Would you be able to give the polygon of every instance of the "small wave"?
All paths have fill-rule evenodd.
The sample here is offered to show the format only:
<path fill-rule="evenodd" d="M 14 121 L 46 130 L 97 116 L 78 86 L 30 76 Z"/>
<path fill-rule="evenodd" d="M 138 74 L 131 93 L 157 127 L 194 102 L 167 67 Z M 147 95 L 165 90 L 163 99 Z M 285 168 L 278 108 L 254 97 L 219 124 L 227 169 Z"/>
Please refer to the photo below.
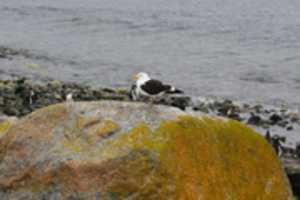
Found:
<path fill-rule="evenodd" d="M 81 64 L 77 62 L 76 61 L 63 58 L 59 58 L 52 56 L 51 56 L 44 54 L 35 54 L 31 53 L 29 57 L 26 57 L 34 60 L 38 60 L 49 63 L 56 65 L 62 64 L 74 66 L 78 66 Z"/>
<path fill-rule="evenodd" d="M 73 60 L 64 59 L 46 55 L 47 54 L 36 53 L 27 49 L 20 49 L 12 48 L 4 46 L 0 46 L 0 58 L 5 59 L 12 59 L 15 57 L 21 57 L 34 60 L 38 60 L 54 64 L 57 64 L 61 63 L 74 66 L 80 65 L 80 64 Z M 1 70 L 0 72 L 1 74 Z"/>
<path fill-rule="evenodd" d="M 83 19 L 79 17 L 72 17 L 72 18 L 57 20 L 56 21 L 56 22 L 61 23 L 76 23 L 82 21 Z"/>
<path fill-rule="evenodd" d="M 300 60 L 300 56 L 289 56 L 291 57 L 287 57 L 282 60 L 282 62 L 290 62 L 298 60 Z"/>
<path fill-rule="evenodd" d="M 233 56 L 238 56 L 241 54 L 238 52 L 236 52 L 228 50 L 224 51 L 226 50 L 223 50 L 219 51 L 215 51 L 214 54 L 218 55 Z"/>
<path fill-rule="evenodd" d="M 241 79 L 239 80 L 253 82 L 264 83 L 273 84 L 280 83 L 280 81 L 276 79 L 272 76 L 270 74 L 264 73 L 259 74 L 257 73 L 249 73 L 245 75 L 239 78 Z"/>
<path fill-rule="evenodd" d="M 0 13 L 1 12 L 5 13 L 6 12 L 15 14 L 23 16 L 27 16 L 30 15 L 30 12 L 27 10 L 21 7 L 22 8 L 16 8 L 6 7 L 7 6 L 3 7 L 0 9 Z"/>
<path fill-rule="evenodd" d="M 31 9 L 43 11 L 56 12 L 65 12 L 63 13 L 71 11 L 73 10 L 69 9 L 61 8 L 46 6 L 38 6 Z"/>
<path fill-rule="evenodd" d="M 101 19 L 103 18 L 97 20 L 98 23 L 108 24 L 119 25 L 124 25 L 129 27 L 137 25 L 132 21 L 123 19 Z"/>
<path fill-rule="evenodd" d="M 297 78 L 293 79 L 294 82 L 298 84 L 300 84 L 300 78 Z M 299 85 L 299 87 L 300 87 L 300 86 Z"/>

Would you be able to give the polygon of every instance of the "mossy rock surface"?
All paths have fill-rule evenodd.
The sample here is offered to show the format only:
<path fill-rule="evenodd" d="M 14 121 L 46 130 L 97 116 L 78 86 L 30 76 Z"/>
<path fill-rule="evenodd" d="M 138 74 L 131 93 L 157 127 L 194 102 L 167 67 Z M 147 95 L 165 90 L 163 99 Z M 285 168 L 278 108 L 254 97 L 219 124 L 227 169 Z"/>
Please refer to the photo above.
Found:
<path fill-rule="evenodd" d="M 17 118 L 13 117 L 11 117 L 1 116 L 0 119 L 0 140 L 2 136 L 6 134 L 11 127 L 17 122 Z"/>
<path fill-rule="evenodd" d="M 7 132 L 0 140 L 0 199 L 85 199 L 172 200 L 241 200 L 245 199 L 280 200 L 292 199 L 290 188 L 280 162 L 277 158 L 273 150 L 263 137 L 244 125 L 235 121 L 188 114 L 175 108 L 134 103 L 102 101 L 104 102 L 80 102 L 72 104 L 59 104 L 39 110 L 22 119 Z"/>

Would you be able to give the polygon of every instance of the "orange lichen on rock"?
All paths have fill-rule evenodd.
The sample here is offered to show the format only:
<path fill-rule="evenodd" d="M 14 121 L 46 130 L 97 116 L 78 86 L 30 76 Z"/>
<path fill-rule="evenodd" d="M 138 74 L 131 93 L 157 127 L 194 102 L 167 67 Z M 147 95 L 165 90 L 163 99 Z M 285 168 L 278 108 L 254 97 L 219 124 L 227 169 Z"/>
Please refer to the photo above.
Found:
<path fill-rule="evenodd" d="M 88 117 L 78 114 L 76 116 L 76 127 L 77 129 L 82 130 L 97 124 L 102 121 L 100 116 L 94 116 Z"/>
<path fill-rule="evenodd" d="M 69 161 L 58 170 L 59 183 L 65 190 L 75 192 L 81 192 L 81 193 L 101 190 L 105 192 L 110 192 L 118 195 L 120 198 L 128 196 L 135 193 L 149 193 L 149 195 L 157 195 L 157 189 L 156 184 L 162 184 L 162 181 L 170 177 L 158 170 L 159 165 L 155 165 L 155 160 L 145 151 L 135 151 L 119 159 L 113 159 L 101 163 L 97 162 L 89 161 L 88 164 L 84 165 L 79 161 Z M 161 173 L 159 176 L 158 172 Z"/>
<path fill-rule="evenodd" d="M 46 191 L 52 198 L 69 199 L 75 197 L 81 199 L 115 199 L 152 200 L 248 200 L 256 199 L 271 200 L 288 200 L 292 198 L 290 188 L 280 162 L 272 148 L 264 138 L 246 126 L 236 121 L 205 117 L 197 117 L 178 115 L 177 119 L 153 121 L 154 117 L 144 118 L 140 117 L 130 125 L 129 121 L 123 122 L 120 115 L 126 116 L 127 107 L 116 104 L 121 110 L 115 119 L 111 113 L 102 113 L 101 119 L 97 116 L 91 116 L 98 104 L 91 104 L 91 112 L 87 115 L 81 112 L 75 113 L 69 113 L 62 104 L 38 111 L 23 119 L 4 136 L 0 139 L 0 190 L 5 189 L 9 191 L 6 195 L 7 199 L 18 199 L 18 194 L 25 191 L 31 195 L 26 199 L 41 199 Z M 90 108 L 85 104 L 84 109 Z M 145 110 L 146 116 L 150 115 Z M 151 126 L 157 123 L 159 126 Z M 130 111 L 135 110 L 133 106 Z"/>
<path fill-rule="evenodd" d="M 111 120 L 106 120 L 101 126 L 96 128 L 94 135 L 96 135 L 96 136 L 95 140 L 98 141 L 100 139 L 108 137 L 112 134 L 120 130 L 120 129 L 119 125 Z"/>
<path fill-rule="evenodd" d="M 66 111 L 62 105 L 52 106 L 40 110 L 34 113 L 34 115 L 29 115 L 26 120 L 20 120 L 16 125 L 9 129 L 8 133 L 1 138 L 0 143 L 0 164 L 10 167 L 1 168 L 0 175 L 0 186 L 10 187 L 13 185 L 18 185 L 19 180 L 27 179 L 28 174 L 32 174 L 34 170 L 34 166 L 26 166 L 24 163 L 29 163 L 29 160 L 33 159 L 41 153 L 41 147 L 45 144 L 49 143 L 53 137 L 53 131 L 55 127 L 65 119 L 66 115 Z M 20 167 L 20 161 L 24 161 L 23 163 Z M 46 144 L 44 148 L 46 148 Z"/>
<path fill-rule="evenodd" d="M 63 146 L 76 153 L 81 153 L 89 150 L 93 150 L 101 140 L 107 138 L 113 134 L 120 130 L 119 125 L 111 120 L 101 120 L 100 116 L 88 117 L 78 114 L 74 114 L 71 118 L 69 122 L 64 126 L 63 131 L 64 133 Z"/>
<path fill-rule="evenodd" d="M 184 117 L 176 123 L 170 122 L 164 124 L 161 131 L 166 131 L 169 137 L 167 146 L 161 154 L 161 162 L 168 167 L 169 173 L 173 174 L 176 182 L 177 193 L 180 199 L 187 199 L 194 200 L 201 198 L 206 200 L 225 199 L 286 199 L 290 196 L 290 191 L 283 171 L 281 165 L 272 149 L 262 137 L 249 128 L 237 122 L 229 120 L 225 122 L 217 119 L 205 118 L 201 120 L 189 117 Z"/>
<path fill-rule="evenodd" d="M 259 135 L 249 128 L 236 121 L 206 118 L 199 119 L 192 117 L 182 117 L 176 121 L 164 122 L 157 130 L 151 130 L 146 124 L 142 123 L 121 138 L 119 142 L 115 141 L 115 145 L 124 146 L 135 149 L 146 149 L 157 155 L 162 168 L 174 179 L 168 186 L 169 188 L 171 184 L 174 189 L 173 194 L 177 197 L 174 199 L 184 199 L 195 200 L 202 199 L 206 200 L 225 199 L 289 199 L 290 194 L 290 188 L 280 163 L 273 150 L 263 137 Z M 166 187 L 166 184 L 160 187 Z"/>

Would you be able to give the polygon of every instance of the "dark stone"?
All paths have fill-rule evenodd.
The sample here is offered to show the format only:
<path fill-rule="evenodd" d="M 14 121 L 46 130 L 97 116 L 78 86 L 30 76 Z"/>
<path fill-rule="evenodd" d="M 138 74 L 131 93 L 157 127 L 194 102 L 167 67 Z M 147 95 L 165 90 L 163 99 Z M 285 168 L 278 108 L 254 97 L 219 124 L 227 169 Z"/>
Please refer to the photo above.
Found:
<path fill-rule="evenodd" d="M 227 116 L 232 119 L 239 121 L 242 121 L 243 120 L 238 113 L 234 112 L 231 113 L 227 115 Z"/>
<path fill-rule="evenodd" d="M 286 130 L 288 131 L 292 131 L 294 129 L 293 126 L 288 126 Z"/>
<path fill-rule="evenodd" d="M 6 55 L 2 53 L 0 53 L 0 58 L 7 58 L 7 55 Z"/>
<path fill-rule="evenodd" d="M 191 100 L 190 101 L 190 97 L 172 97 L 170 101 L 170 104 L 168 104 L 178 108 L 182 110 L 185 110 L 188 105 L 189 105 Z"/>
<path fill-rule="evenodd" d="M 265 137 L 266 140 L 270 143 L 272 138 L 269 130 L 267 130 Z"/>
<path fill-rule="evenodd" d="M 248 104 L 243 104 L 243 108 L 245 109 L 249 109 L 250 107 L 250 105 Z"/>
<path fill-rule="evenodd" d="M 298 145 L 297 143 L 296 150 L 296 154 L 299 159 L 300 157 L 300 142 Z"/>
<path fill-rule="evenodd" d="M 32 112 L 33 110 L 34 109 L 23 107 L 25 108 L 19 109 L 21 110 L 20 113 L 22 116 L 26 115 Z"/>
<path fill-rule="evenodd" d="M 274 125 L 283 120 L 283 119 L 280 115 L 276 114 L 274 114 L 270 116 L 269 120 L 271 121 L 272 125 Z"/>
<path fill-rule="evenodd" d="M 197 106 L 194 106 L 193 109 L 195 111 L 200 111 L 204 113 L 209 113 L 209 109 L 205 104 L 201 104 Z"/>
<path fill-rule="evenodd" d="M 12 106 L 8 106 L 10 107 L 6 107 L 3 111 L 3 113 L 9 116 L 19 116 L 19 112 L 18 109 Z"/>
<path fill-rule="evenodd" d="M 24 84 L 27 79 L 28 78 L 22 77 L 18 79 L 17 78 L 16 82 L 19 86 L 20 85 Z"/>
<path fill-rule="evenodd" d="M 286 151 L 283 146 L 282 144 L 285 143 L 286 139 L 285 137 L 280 136 L 276 135 L 272 136 L 269 130 L 268 130 L 265 136 L 266 140 L 272 145 L 277 155 L 281 155 L 280 154 L 285 152 Z"/>
<path fill-rule="evenodd" d="M 5 91 L 2 97 L 6 100 L 4 101 L 7 102 L 12 100 L 16 100 L 17 98 L 14 93 L 6 92 Z"/>
<path fill-rule="evenodd" d="M 114 90 L 110 88 L 103 88 L 103 92 L 111 93 L 115 93 L 115 90 Z"/>
<path fill-rule="evenodd" d="M 95 90 L 93 92 L 93 96 L 98 100 L 100 100 L 101 99 L 103 95 L 101 91 Z"/>
<path fill-rule="evenodd" d="M 289 173 L 287 174 L 291 184 L 293 192 L 296 197 L 300 198 L 300 173 L 296 173 L 290 174 Z"/>
<path fill-rule="evenodd" d="M 258 115 L 253 114 L 255 113 L 251 113 L 251 115 L 247 122 L 249 124 L 259 126 L 261 125 L 263 121 L 261 117 Z"/>
<path fill-rule="evenodd" d="M 0 99 L 0 106 L 1 106 L 5 105 L 4 100 L 4 99 L 1 94 Z"/>
<path fill-rule="evenodd" d="M 123 96 L 125 95 L 113 94 L 106 95 L 108 94 L 104 95 L 103 95 L 102 99 L 109 100 L 117 100 L 122 101 L 126 100 L 127 97 Z"/>
<path fill-rule="evenodd" d="M 232 101 L 230 100 L 226 100 L 223 102 L 219 102 L 215 104 L 217 108 L 218 114 L 218 115 L 226 117 L 240 121 L 242 120 L 242 119 L 239 114 L 240 112 L 240 108 L 238 106 L 234 105 Z"/>
<path fill-rule="evenodd" d="M 75 97 L 74 96 L 75 101 L 76 99 L 85 101 L 89 101 L 96 100 L 94 96 L 92 94 L 84 93 L 86 92 L 79 94 Z"/>
<path fill-rule="evenodd" d="M 262 113 L 263 107 L 262 105 L 255 105 L 253 108 L 256 113 Z"/>
<path fill-rule="evenodd" d="M 287 121 L 280 121 L 276 124 L 279 126 L 284 128 L 290 123 Z"/>

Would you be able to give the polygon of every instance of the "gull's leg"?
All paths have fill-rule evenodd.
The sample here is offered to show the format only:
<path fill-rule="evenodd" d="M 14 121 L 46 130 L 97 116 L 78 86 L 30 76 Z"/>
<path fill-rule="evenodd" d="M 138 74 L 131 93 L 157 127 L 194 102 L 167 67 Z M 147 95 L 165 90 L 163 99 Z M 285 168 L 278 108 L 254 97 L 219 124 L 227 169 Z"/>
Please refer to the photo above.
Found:
<path fill-rule="evenodd" d="M 154 105 L 155 103 L 155 98 L 152 96 L 149 97 L 149 103 L 151 109 Z"/>

